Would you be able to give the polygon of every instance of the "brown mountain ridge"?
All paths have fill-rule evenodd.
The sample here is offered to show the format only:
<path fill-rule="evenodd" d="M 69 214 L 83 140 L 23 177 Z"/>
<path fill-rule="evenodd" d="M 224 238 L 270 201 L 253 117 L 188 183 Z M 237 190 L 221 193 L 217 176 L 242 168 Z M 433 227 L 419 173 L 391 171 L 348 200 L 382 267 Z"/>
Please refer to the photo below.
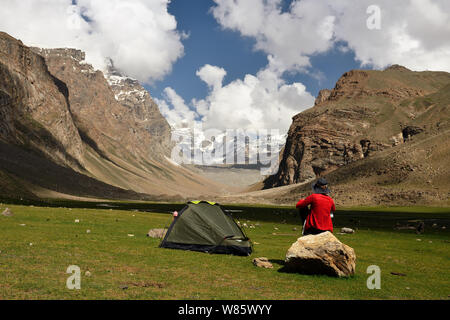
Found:
<path fill-rule="evenodd" d="M 172 146 L 170 127 L 147 91 L 135 80 L 120 74 L 111 63 L 106 75 L 84 62 L 84 53 L 75 49 L 48 49 L 30 48 L 5 33 L 0 33 L 0 197 L 62 197 L 69 196 L 130 199 L 158 199 L 180 195 L 186 197 L 210 193 L 222 187 L 168 160 Z"/>

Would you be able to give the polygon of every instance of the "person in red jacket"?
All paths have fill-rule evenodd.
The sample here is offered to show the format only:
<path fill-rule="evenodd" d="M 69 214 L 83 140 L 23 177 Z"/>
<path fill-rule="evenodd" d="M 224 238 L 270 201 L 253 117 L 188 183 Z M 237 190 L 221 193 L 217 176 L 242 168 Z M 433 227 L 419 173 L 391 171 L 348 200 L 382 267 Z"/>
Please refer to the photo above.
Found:
<path fill-rule="evenodd" d="M 328 183 L 325 178 L 320 178 L 317 182 L 312 185 L 314 193 L 309 196 L 305 199 L 299 200 L 295 208 L 301 209 L 306 208 L 309 204 L 311 207 L 310 212 L 307 216 L 303 228 L 303 235 L 314 234 L 318 234 L 327 231 L 333 232 L 333 226 L 331 218 L 335 210 L 335 205 L 333 200 L 329 195 L 330 191 L 328 188 Z"/>

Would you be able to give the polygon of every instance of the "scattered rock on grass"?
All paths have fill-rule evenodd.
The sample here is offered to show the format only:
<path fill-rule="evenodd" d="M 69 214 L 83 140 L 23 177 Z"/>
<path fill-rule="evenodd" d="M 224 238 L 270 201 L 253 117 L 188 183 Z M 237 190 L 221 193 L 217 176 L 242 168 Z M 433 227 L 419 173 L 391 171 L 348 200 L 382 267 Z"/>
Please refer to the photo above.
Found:
<path fill-rule="evenodd" d="M 167 231 L 166 229 L 150 229 L 148 233 L 147 232 L 147 236 L 152 238 L 156 238 L 163 239 Z"/>
<path fill-rule="evenodd" d="M 14 215 L 11 209 L 7 208 L 2 212 L 3 217 L 4 216 L 12 216 Z"/>
<path fill-rule="evenodd" d="M 356 232 L 354 230 L 350 228 L 344 227 L 345 228 L 341 228 L 341 233 L 346 234 L 352 234 Z"/>
<path fill-rule="evenodd" d="M 266 257 L 261 257 L 259 258 L 254 258 L 253 260 L 253 264 L 258 267 L 267 268 L 273 268 L 273 266 Z"/>

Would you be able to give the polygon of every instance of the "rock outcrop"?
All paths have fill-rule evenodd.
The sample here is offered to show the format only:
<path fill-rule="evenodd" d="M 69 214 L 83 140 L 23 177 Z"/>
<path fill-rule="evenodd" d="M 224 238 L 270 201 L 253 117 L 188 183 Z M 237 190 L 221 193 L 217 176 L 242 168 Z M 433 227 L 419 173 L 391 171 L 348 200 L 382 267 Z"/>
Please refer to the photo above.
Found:
<path fill-rule="evenodd" d="M 81 168 L 83 161 L 83 150 L 81 138 L 74 123 L 68 100 L 68 90 L 65 84 L 49 72 L 44 58 L 5 33 L 0 32 L 0 140 L 15 144 L 42 154 L 60 164 L 76 168 Z"/>
<path fill-rule="evenodd" d="M 318 105 L 328 100 L 332 92 L 331 90 L 327 89 L 324 89 L 320 90 L 317 97 L 315 101 L 315 105 Z"/>
<path fill-rule="evenodd" d="M 370 140 L 361 136 L 357 126 L 364 127 L 369 119 L 375 116 L 370 110 L 362 108 L 358 110 L 349 109 L 337 110 L 314 111 L 299 114 L 293 118 L 293 124 L 289 131 L 278 173 L 266 181 L 266 187 L 278 186 L 309 181 L 326 174 L 338 168 L 368 156 L 373 152 L 382 150 L 389 145 L 378 141 Z M 354 139 L 360 135 L 360 139 Z"/>
<path fill-rule="evenodd" d="M 423 128 L 416 126 L 407 126 L 402 130 L 402 134 L 404 141 L 408 140 L 413 136 L 421 133 L 425 130 Z"/>
<path fill-rule="evenodd" d="M 305 274 L 320 274 L 339 277 L 346 277 L 354 275 L 356 264 L 356 256 L 354 250 L 350 247 L 342 243 L 330 232 L 325 232 L 317 235 L 309 235 L 301 237 L 290 247 L 286 255 L 285 268 L 292 272 L 297 272 Z"/>
<path fill-rule="evenodd" d="M 136 80 L 126 76 L 116 69 L 112 60 L 110 60 L 105 76 L 108 83 L 113 92 L 116 99 L 122 106 L 126 107 L 133 116 L 136 124 L 139 128 L 143 128 L 152 137 L 151 148 L 153 157 L 160 158 L 163 156 L 170 156 L 173 144 L 171 140 L 171 129 L 166 119 L 162 116 L 158 107 L 151 97 L 148 91 Z"/>
<path fill-rule="evenodd" d="M 378 152 L 403 143 L 413 136 L 422 133 L 426 122 L 430 122 L 430 126 L 439 125 L 431 121 L 431 116 L 421 116 L 429 111 L 425 108 L 430 108 L 430 99 L 425 98 L 419 103 L 412 102 L 438 91 L 450 82 L 450 74 L 441 72 L 414 72 L 399 66 L 393 66 L 383 71 L 365 70 L 353 70 L 345 73 L 337 82 L 333 90 L 321 90 L 317 98 L 315 106 L 294 116 L 282 154 L 278 172 L 264 181 L 264 188 L 268 188 L 310 181 L 356 161 L 364 159 Z"/>

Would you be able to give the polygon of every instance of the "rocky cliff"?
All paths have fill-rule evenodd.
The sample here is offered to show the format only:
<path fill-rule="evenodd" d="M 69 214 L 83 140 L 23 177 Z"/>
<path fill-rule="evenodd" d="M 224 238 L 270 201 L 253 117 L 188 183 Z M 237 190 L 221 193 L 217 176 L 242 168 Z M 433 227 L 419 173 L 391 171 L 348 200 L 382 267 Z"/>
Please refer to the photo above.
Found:
<path fill-rule="evenodd" d="M 159 108 L 151 97 L 148 91 L 144 89 L 140 83 L 136 80 L 126 76 L 114 67 L 113 61 L 110 59 L 107 71 L 105 75 L 107 81 L 114 94 L 116 100 L 131 113 L 137 127 L 143 129 L 146 135 L 151 136 L 151 151 L 150 156 L 158 158 L 162 156 L 170 156 L 173 144 L 171 140 L 171 130 L 169 125 L 165 118 L 161 115 Z"/>
<path fill-rule="evenodd" d="M 92 66 L 84 61 L 84 53 L 74 49 L 33 49 L 44 57 L 50 72 L 65 83 L 71 93 L 68 98 L 75 121 L 83 138 L 95 149 L 104 155 L 111 153 L 123 156 L 129 154 L 139 160 L 155 159 L 169 154 L 170 140 L 170 128 L 167 122 L 160 113 L 158 108 L 151 98 L 149 93 L 135 80 L 126 77 L 118 73 L 111 64 L 109 72 L 106 76 L 100 71 L 94 70 Z"/>
<path fill-rule="evenodd" d="M 69 89 L 65 83 L 50 73 L 44 58 L 17 40 L 4 33 L 0 33 L 0 197 L 15 198 L 37 198 L 35 190 L 52 190 L 56 194 L 60 193 L 75 194 L 79 196 L 142 199 L 146 196 L 112 186 L 85 175 L 86 149 L 75 123 L 69 100 Z"/>
<path fill-rule="evenodd" d="M 147 91 L 135 80 L 125 76 L 115 69 L 112 63 L 106 73 L 96 70 L 84 60 L 84 52 L 74 49 L 50 49 L 28 48 L 19 41 L 4 33 L 0 33 L 0 184 L 5 190 L 24 190 L 13 197 L 29 197 L 31 193 L 38 197 L 73 196 L 139 199 L 181 195 L 190 196 L 221 190 L 219 186 L 168 160 L 172 146 L 170 127 Z M 11 197 L 11 191 L 6 196 Z"/>
<path fill-rule="evenodd" d="M 266 179 L 264 183 L 265 188 L 274 187 L 310 181 L 356 161 L 362 160 L 406 141 L 413 136 L 425 132 L 429 132 L 448 123 L 448 110 L 442 113 L 442 106 L 431 104 L 429 97 L 444 89 L 450 82 L 450 74 L 443 72 L 413 72 L 397 64 L 383 71 L 363 70 L 353 70 L 346 73 L 339 79 L 333 90 L 322 90 L 316 100 L 315 106 L 293 117 L 293 123 L 290 127 L 277 174 Z"/>
<path fill-rule="evenodd" d="M 83 162 L 83 151 L 81 138 L 73 121 L 68 99 L 68 88 L 64 83 L 50 73 L 43 58 L 15 39 L 4 33 L 0 33 L 0 140 L 20 145 L 40 153 L 50 158 L 57 163 L 75 168 L 81 167 Z"/>

